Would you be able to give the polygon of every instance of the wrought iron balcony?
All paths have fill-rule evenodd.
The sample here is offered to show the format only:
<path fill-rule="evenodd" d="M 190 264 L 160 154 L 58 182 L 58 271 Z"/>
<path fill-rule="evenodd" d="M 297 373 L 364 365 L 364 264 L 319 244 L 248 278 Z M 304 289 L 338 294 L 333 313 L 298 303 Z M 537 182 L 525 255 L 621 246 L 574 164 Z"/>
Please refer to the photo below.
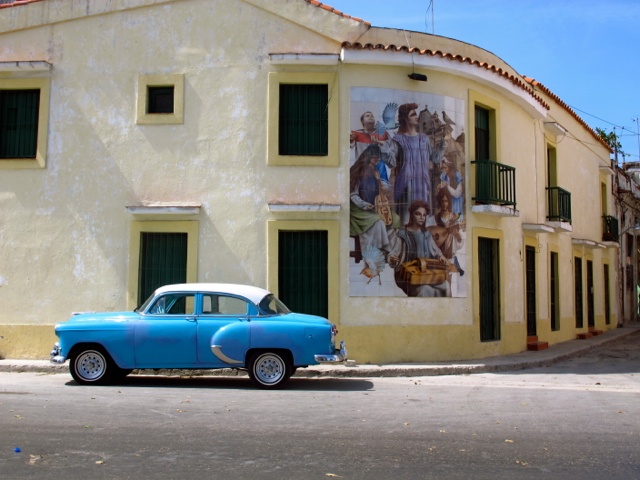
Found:
<path fill-rule="evenodd" d="M 471 199 L 478 203 L 513 206 L 515 210 L 516 202 L 516 185 L 515 168 L 510 166 L 504 165 L 494 161 L 484 160 L 486 161 L 474 161 L 470 163 L 475 166 L 476 189 L 475 196 Z"/>
<path fill-rule="evenodd" d="M 619 222 L 617 218 L 609 215 L 603 216 L 603 241 L 610 241 L 617 242 L 619 238 Z"/>
<path fill-rule="evenodd" d="M 548 214 L 547 219 L 550 221 L 558 221 L 571 223 L 571 193 L 559 187 L 547 187 L 548 203 Z"/>

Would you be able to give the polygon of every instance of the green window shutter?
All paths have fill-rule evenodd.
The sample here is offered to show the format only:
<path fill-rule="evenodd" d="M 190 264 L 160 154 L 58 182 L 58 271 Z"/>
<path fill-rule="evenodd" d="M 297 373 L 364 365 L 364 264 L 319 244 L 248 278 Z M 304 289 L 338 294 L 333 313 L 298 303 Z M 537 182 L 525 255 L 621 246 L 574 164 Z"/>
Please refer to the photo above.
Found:
<path fill-rule="evenodd" d="M 490 160 L 490 114 L 488 110 L 477 106 L 475 108 L 475 152 L 477 161 L 481 161 Z"/>
<path fill-rule="evenodd" d="M 38 127 L 40 90 L 0 90 L 0 158 L 36 158 Z"/>
<path fill-rule="evenodd" d="M 187 264 L 187 249 L 188 233 L 169 233 L 141 232 L 141 239 L 139 273 L 138 304 L 142 304 L 156 288 L 169 284 L 186 282 Z"/>
<path fill-rule="evenodd" d="M 280 231 L 278 243 L 279 247 L 278 258 L 278 296 L 292 311 L 328 317 L 328 231 Z"/>
<path fill-rule="evenodd" d="M 327 156 L 328 152 L 328 85 L 322 85 L 280 84 L 279 99 L 279 155 Z"/>

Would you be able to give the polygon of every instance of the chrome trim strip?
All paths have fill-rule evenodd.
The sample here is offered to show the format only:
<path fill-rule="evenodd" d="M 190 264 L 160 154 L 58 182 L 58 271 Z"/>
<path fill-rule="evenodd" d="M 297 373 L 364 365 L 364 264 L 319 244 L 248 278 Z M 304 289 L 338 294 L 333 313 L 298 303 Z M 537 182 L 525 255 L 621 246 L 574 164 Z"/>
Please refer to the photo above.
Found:
<path fill-rule="evenodd" d="M 244 362 L 240 360 L 235 360 L 225 355 L 221 350 L 222 346 L 218 345 L 211 345 L 211 350 L 214 355 L 222 361 L 229 364 L 243 364 Z"/>

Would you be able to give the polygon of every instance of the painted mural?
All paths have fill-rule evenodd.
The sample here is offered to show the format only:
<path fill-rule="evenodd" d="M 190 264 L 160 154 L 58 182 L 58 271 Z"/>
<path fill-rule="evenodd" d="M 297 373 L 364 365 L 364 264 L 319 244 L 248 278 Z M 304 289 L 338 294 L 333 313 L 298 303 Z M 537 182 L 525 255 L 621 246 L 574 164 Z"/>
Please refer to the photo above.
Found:
<path fill-rule="evenodd" d="M 350 296 L 466 297 L 465 198 L 464 103 L 462 99 L 400 90 L 354 87 L 350 93 Z"/>

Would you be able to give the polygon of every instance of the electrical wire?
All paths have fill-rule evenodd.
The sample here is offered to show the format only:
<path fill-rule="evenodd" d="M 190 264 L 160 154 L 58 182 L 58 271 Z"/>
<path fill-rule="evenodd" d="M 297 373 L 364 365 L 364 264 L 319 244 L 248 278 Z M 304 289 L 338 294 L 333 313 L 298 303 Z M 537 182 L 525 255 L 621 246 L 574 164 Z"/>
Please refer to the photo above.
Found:
<path fill-rule="evenodd" d="M 584 114 L 603 122 L 625 131 L 629 132 L 629 135 L 633 135 L 637 136 L 639 132 L 635 132 L 623 126 L 618 125 L 609 121 L 603 119 L 587 112 L 576 107 L 569 105 L 567 105 L 571 108 Z"/>
<path fill-rule="evenodd" d="M 431 26 L 432 34 L 435 34 L 434 21 L 434 0 L 430 0 L 425 13 L 425 31 L 429 32 L 428 31 L 428 18 L 429 10 L 431 10 Z"/>

